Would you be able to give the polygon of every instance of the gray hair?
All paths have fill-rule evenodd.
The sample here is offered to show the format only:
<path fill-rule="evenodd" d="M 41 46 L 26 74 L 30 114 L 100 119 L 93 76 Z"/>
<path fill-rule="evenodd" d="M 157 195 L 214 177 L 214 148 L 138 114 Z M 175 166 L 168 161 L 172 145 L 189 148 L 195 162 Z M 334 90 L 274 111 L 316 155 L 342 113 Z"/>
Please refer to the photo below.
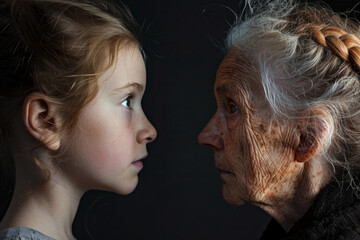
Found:
<path fill-rule="evenodd" d="M 310 118 L 322 117 L 314 112 L 306 117 L 300 115 L 306 111 L 316 108 L 322 109 L 331 119 L 328 136 L 322 144 L 323 148 L 320 155 L 329 163 L 329 167 L 334 175 L 343 174 L 355 189 L 360 187 L 355 181 L 355 172 L 360 169 L 360 140 L 360 32 L 358 23 L 335 13 L 324 6 L 304 4 L 299 4 L 291 0 L 275 0 L 273 1 L 259 1 L 254 5 L 249 5 L 250 13 L 242 16 L 243 20 L 238 20 L 229 32 L 226 43 L 228 50 L 234 47 L 246 55 L 259 71 L 260 80 L 265 99 L 271 111 L 272 121 L 291 119 Z M 347 37 L 354 40 L 352 46 L 348 45 Z M 316 40 L 318 35 L 326 42 Z"/>

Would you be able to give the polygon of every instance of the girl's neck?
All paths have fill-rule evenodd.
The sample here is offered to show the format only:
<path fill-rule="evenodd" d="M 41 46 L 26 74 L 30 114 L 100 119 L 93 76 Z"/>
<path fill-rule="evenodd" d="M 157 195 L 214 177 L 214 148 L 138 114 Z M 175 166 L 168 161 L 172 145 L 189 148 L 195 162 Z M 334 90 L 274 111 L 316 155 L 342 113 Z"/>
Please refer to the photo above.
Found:
<path fill-rule="evenodd" d="M 52 171 L 50 180 L 44 184 L 35 179 L 29 182 L 29 172 L 31 169 L 22 168 L 27 165 L 22 162 L 21 167 L 17 164 L 16 171 L 17 169 L 16 185 L 13 197 L 9 208 L 0 225 L 0 229 L 12 227 L 25 227 L 34 229 L 50 237 L 57 239 L 75 239 L 72 233 L 72 223 L 77 211 L 80 200 L 84 192 L 72 185 L 70 181 L 67 182 L 65 177 Z M 34 171 L 30 174 L 34 177 Z"/>

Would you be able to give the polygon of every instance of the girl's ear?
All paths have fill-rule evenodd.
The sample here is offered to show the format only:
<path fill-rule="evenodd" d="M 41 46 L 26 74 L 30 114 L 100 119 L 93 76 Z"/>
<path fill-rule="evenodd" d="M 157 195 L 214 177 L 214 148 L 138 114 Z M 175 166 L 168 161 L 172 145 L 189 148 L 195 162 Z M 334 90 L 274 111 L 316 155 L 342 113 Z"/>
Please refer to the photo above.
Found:
<path fill-rule="evenodd" d="M 295 160 L 298 162 L 306 162 L 316 155 L 329 143 L 332 136 L 333 129 L 332 118 L 324 111 L 320 109 L 312 109 L 310 117 L 300 121 L 298 126 L 300 130 L 298 145 L 295 151 Z"/>
<path fill-rule="evenodd" d="M 25 126 L 29 133 L 37 140 L 45 145 L 48 149 L 53 150 L 57 150 L 60 146 L 60 140 L 58 135 L 59 123 L 57 105 L 49 100 L 45 95 L 38 93 L 31 93 L 25 100 L 23 104 L 23 108 L 22 113 Z"/>

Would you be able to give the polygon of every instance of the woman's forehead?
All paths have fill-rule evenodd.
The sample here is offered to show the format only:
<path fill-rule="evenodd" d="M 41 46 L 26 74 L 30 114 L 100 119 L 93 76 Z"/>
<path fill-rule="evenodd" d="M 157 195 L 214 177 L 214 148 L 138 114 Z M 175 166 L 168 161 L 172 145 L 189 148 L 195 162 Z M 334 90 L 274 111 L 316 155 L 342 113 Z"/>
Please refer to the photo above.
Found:
<path fill-rule="evenodd" d="M 254 64 L 250 61 L 248 56 L 247 56 L 236 48 L 231 48 L 220 65 L 216 75 L 215 90 L 231 91 L 236 89 L 233 88 L 236 86 L 240 86 L 243 88 L 247 85 L 254 84 L 259 77 L 258 72 L 254 66 Z"/>

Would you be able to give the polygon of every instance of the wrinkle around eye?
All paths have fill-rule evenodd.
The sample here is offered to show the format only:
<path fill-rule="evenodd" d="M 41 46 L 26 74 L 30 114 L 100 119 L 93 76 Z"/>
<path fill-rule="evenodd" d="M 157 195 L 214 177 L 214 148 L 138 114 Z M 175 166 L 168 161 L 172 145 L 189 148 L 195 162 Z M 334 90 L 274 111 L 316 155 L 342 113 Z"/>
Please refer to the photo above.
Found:
<path fill-rule="evenodd" d="M 229 101 L 227 105 L 228 109 L 228 111 L 230 115 L 235 113 L 239 111 L 239 110 L 238 106 L 234 103 L 235 102 Z"/>
<path fill-rule="evenodd" d="M 233 101 L 232 100 L 228 100 L 226 106 L 226 116 L 227 126 L 229 129 L 233 129 L 237 127 L 240 117 L 240 109 L 238 105 Z"/>
<path fill-rule="evenodd" d="M 226 117 L 227 121 L 227 125 L 229 129 L 235 129 L 238 125 L 240 117 L 240 115 L 238 111 L 237 112 L 230 114 Z"/>

